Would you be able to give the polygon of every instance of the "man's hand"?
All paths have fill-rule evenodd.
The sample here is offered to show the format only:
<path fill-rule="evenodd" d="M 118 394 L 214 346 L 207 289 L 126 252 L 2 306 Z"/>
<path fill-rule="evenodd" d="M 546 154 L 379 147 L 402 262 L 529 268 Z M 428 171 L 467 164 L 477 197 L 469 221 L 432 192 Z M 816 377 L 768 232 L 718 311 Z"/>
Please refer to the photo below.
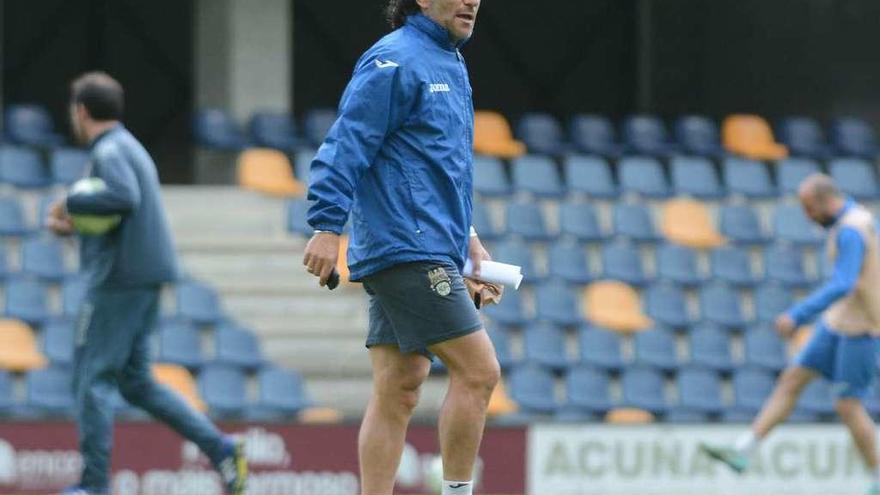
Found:
<path fill-rule="evenodd" d="M 469 258 L 471 261 L 473 268 L 472 274 L 474 278 L 479 278 L 480 274 L 480 265 L 482 260 L 491 260 L 492 258 L 482 244 L 478 236 L 471 236 L 469 239 Z"/>
<path fill-rule="evenodd" d="M 775 326 L 778 333 L 784 338 L 790 338 L 793 334 L 796 329 L 796 325 L 794 320 L 786 313 L 782 313 L 776 318 L 775 322 Z"/>
<path fill-rule="evenodd" d="M 45 220 L 46 226 L 55 234 L 61 236 L 73 235 L 74 231 L 72 220 L 66 210 L 66 199 L 62 198 L 52 204 L 49 208 L 47 216 Z"/>
<path fill-rule="evenodd" d="M 320 286 L 325 286 L 330 275 L 336 265 L 338 260 L 340 239 L 339 235 L 331 232 L 319 232 L 314 234 L 306 246 L 303 264 L 307 267 L 307 271 L 312 274 L 319 277 Z"/>

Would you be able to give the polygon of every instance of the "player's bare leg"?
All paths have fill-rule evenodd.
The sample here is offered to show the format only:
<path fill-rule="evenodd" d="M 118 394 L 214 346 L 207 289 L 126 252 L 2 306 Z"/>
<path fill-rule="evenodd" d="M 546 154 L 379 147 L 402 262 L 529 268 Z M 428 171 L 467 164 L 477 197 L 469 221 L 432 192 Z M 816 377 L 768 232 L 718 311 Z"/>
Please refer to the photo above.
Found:
<path fill-rule="evenodd" d="M 430 361 L 420 354 L 403 354 L 394 346 L 373 346 L 369 351 L 373 372 L 373 391 L 359 432 L 359 452 L 362 495 L 392 495 L 396 473 L 405 443 L 406 430 L 413 412 L 418 403 L 421 385 L 430 372 Z"/>
<path fill-rule="evenodd" d="M 736 472 L 741 473 L 747 469 L 750 457 L 761 441 L 776 426 L 786 420 L 793 410 L 804 387 L 816 377 L 817 373 L 807 368 L 800 366 L 793 366 L 784 371 L 780 377 L 775 388 L 752 424 L 750 431 L 740 437 L 733 448 L 723 447 L 701 444 L 701 449 L 710 456 L 724 463 Z"/>
<path fill-rule="evenodd" d="M 472 482 L 473 469 L 483 434 L 489 400 L 500 377 L 500 370 L 492 343 L 485 330 L 476 332 L 432 346 L 428 349 L 440 358 L 449 370 L 449 386 L 439 419 L 439 435 L 443 462 L 444 480 L 452 482 Z"/>
<path fill-rule="evenodd" d="M 876 438 L 876 428 L 874 422 L 868 414 L 860 400 L 855 398 L 841 398 L 835 403 L 835 407 L 841 419 L 846 425 L 850 432 L 854 442 L 866 465 L 874 477 L 874 493 L 880 493 L 880 460 L 878 456 Z"/>

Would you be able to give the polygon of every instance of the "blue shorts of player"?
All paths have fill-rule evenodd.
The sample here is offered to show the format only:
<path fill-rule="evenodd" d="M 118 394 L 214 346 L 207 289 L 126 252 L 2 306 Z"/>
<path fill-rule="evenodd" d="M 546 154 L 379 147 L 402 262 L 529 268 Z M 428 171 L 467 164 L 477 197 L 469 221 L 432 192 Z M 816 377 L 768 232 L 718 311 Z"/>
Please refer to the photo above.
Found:
<path fill-rule="evenodd" d="M 795 364 L 818 372 L 833 384 L 832 389 L 837 398 L 854 398 L 863 399 L 869 391 L 876 372 L 875 356 L 876 352 L 876 339 L 870 335 L 850 336 L 840 334 L 827 327 L 824 321 L 819 321 L 810 340 L 795 359 Z"/>

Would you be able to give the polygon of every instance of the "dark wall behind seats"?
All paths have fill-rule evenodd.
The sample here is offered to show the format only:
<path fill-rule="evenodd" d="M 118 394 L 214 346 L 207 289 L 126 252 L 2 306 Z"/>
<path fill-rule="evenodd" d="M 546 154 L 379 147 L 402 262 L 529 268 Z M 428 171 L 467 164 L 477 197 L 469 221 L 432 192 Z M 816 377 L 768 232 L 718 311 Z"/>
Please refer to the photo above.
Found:
<path fill-rule="evenodd" d="M 4 42 L 3 78 L 4 103 L 35 102 L 48 107 L 61 131 L 69 134 L 67 119 L 68 84 L 73 77 L 87 70 L 102 69 L 119 79 L 125 88 L 127 109 L 124 121 L 128 128 L 144 142 L 155 159 L 164 182 L 185 182 L 191 179 L 190 134 L 192 88 L 193 0 L 152 0 L 148 2 L 133 0 L 29 0 L 1 2 L 4 12 L 3 38 Z"/>

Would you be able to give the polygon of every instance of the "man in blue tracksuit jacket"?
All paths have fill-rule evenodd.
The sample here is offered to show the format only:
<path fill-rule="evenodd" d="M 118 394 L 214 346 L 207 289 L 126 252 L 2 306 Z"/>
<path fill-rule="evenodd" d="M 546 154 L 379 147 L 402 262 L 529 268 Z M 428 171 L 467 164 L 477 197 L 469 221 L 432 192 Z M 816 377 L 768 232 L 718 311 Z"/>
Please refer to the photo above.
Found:
<path fill-rule="evenodd" d="M 391 495 L 409 420 L 422 384 L 430 371 L 430 358 L 436 354 L 450 371 L 450 387 L 438 422 L 444 473 L 443 495 L 471 495 L 472 472 L 483 431 L 487 403 L 500 374 L 492 346 L 462 278 L 462 267 L 469 258 L 477 267 L 488 255 L 471 227 L 473 111 L 472 96 L 467 70 L 459 49 L 471 35 L 480 4 L 479 0 L 390 0 L 388 12 L 394 30 L 371 47 L 357 62 L 352 80 L 342 96 L 338 117 L 311 165 L 309 224 L 317 231 L 306 248 L 304 263 L 324 286 L 337 260 L 340 234 L 350 216 L 351 232 L 348 259 L 352 280 L 362 281 L 371 298 L 369 333 L 367 339 L 374 374 L 374 390 L 364 418 L 359 439 L 363 495 Z"/>
<path fill-rule="evenodd" d="M 146 150 L 119 122 L 123 108 L 123 91 L 119 83 L 104 73 L 87 73 L 74 81 L 71 87 L 71 121 L 77 139 L 90 144 L 91 158 L 89 176 L 104 180 L 106 189 L 72 193 L 51 208 L 47 226 L 58 235 L 75 233 L 70 215 L 120 215 L 122 222 L 104 235 L 81 235 L 81 268 L 88 280 L 88 292 L 76 324 L 74 381 L 81 452 L 84 464 L 80 483 L 64 493 L 81 495 L 109 493 L 109 471 L 115 388 L 129 402 L 145 410 L 199 446 L 218 468 L 227 491 L 237 495 L 243 493 L 247 466 L 240 446 L 224 435 L 203 415 L 193 410 L 176 394 L 156 383 L 151 374 L 149 337 L 157 322 L 161 284 L 175 281 L 178 274 L 176 254 L 163 207 L 156 168 Z"/>

